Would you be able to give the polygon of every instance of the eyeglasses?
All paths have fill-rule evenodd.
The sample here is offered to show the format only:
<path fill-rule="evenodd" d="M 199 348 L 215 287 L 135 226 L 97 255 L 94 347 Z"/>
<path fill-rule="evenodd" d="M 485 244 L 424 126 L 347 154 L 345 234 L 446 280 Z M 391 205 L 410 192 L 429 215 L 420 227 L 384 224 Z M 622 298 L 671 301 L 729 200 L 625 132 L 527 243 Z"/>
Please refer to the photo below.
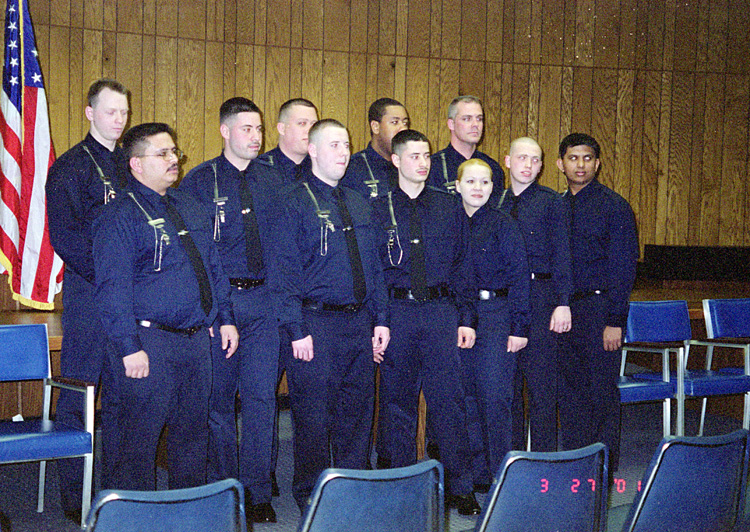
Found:
<path fill-rule="evenodd" d="M 184 156 L 184 152 L 176 147 L 171 149 L 165 149 L 158 152 L 154 154 L 144 154 L 137 157 L 158 157 L 164 160 L 168 160 L 172 157 L 175 157 L 178 161 L 182 160 Z"/>

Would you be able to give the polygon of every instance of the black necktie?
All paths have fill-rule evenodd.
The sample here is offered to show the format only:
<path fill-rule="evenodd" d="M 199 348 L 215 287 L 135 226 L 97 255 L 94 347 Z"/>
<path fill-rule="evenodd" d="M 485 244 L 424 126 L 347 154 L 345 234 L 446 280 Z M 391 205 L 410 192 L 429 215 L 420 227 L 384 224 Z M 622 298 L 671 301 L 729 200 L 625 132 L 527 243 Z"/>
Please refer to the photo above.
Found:
<path fill-rule="evenodd" d="M 167 216 L 177 230 L 179 236 L 184 249 L 185 249 L 198 282 L 202 309 L 206 315 L 210 314 L 212 307 L 212 292 L 207 274 L 199 252 L 179 213 L 170 200 L 169 195 L 164 195 L 162 200 L 166 208 L 166 212 Z"/>
<path fill-rule="evenodd" d="M 519 200 L 517 196 L 514 195 L 516 194 L 511 193 L 511 200 L 512 202 L 511 209 L 510 213 L 513 218 L 517 220 L 518 218 L 518 208 Z"/>
<path fill-rule="evenodd" d="M 339 188 L 334 188 L 333 194 L 337 201 L 339 212 L 344 226 L 343 230 L 348 248 L 350 264 L 352 272 L 354 295 L 357 303 L 361 303 L 364 299 L 366 294 L 366 287 L 365 278 L 353 222 L 345 201 L 343 191 Z"/>
<path fill-rule="evenodd" d="M 262 246 L 260 238 L 257 220 L 253 204 L 253 199 L 248 182 L 248 176 L 245 174 L 240 177 L 240 191 L 246 251 L 246 255 L 248 270 L 252 273 L 260 273 L 264 266 L 262 254 Z"/>
<path fill-rule="evenodd" d="M 422 300 L 427 298 L 425 261 L 421 222 L 417 208 L 417 199 L 410 199 L 409 204 L 411 209 L 410 218 L 410 276 L 412 292 L 415 298 Z"/>

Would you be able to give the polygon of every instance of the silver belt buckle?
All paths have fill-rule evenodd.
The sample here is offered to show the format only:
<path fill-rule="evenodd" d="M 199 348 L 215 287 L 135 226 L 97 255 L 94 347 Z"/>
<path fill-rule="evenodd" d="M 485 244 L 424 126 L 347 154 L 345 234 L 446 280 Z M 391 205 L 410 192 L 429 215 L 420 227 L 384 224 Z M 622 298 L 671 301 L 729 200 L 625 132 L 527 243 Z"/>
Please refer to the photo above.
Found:
<path fill-rule="evenodd" d="M 491 297 L 491 292 L 488 290 L 480 290 L 478 291 L 479 299 L 485 301 L 490 299 Z"/>

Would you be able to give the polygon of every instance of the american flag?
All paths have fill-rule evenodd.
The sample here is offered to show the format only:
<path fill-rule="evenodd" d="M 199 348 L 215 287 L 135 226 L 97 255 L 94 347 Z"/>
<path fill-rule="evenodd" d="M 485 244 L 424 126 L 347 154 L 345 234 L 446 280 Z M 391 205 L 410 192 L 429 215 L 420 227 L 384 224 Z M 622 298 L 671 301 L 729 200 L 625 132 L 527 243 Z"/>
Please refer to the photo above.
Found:
<path fill-rule="evenodd" d="M 54 296 L 61 288 L 63 269 L 62 260 L 53 252 L 48 233 L 45 198 L 45 184 L 48 170 L 55 158 L 51 141 L 47 105 L 32 25 L 26 0 L 8 0 L 5 19 L 5 55 L 0 102 L 0 272 L 8 274 L 13 298 L 25 305 L 39 309 L 52 310 Z"/>

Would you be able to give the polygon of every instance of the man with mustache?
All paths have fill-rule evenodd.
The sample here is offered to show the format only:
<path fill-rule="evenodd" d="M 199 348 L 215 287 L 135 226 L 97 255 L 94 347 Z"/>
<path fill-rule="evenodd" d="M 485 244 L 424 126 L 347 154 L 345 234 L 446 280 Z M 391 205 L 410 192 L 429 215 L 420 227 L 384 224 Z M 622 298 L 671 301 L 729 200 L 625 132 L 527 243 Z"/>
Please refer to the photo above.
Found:
<path fill-rule="evenodd" d="M 233 308 L 240 335 L 240 348 L 233 357 L 229 358 L 216 337 L 212 342 L 213 384 L 210 405 L 209 481 L 237 477 L 245 488 L 247 519 L 256 522 L 277 522 L 272 503 L 272 487 L 270 474 L 279 342 L 275 309 L 270 288 L 275 269 L 269 266 L 269 253 L 273 245 L 269 233 L 277 202 L 276 193 L 281 184 L 281 176 L 268 162 L 256 160 L 262 143 L 263 129 L 260 109 L 245 97 L 234 97 L 224 102 L 220 109 L 220 131 L 224 147 L 222 154 L 194 168 L 183 180 L 180 187 L 198 200 L 213 221 L 213 239 L 217 245 L 224 270 L 229 278 Z M 242 419 L 238 459 L 235 399 L 238 390 L 240 395 Z"/>

